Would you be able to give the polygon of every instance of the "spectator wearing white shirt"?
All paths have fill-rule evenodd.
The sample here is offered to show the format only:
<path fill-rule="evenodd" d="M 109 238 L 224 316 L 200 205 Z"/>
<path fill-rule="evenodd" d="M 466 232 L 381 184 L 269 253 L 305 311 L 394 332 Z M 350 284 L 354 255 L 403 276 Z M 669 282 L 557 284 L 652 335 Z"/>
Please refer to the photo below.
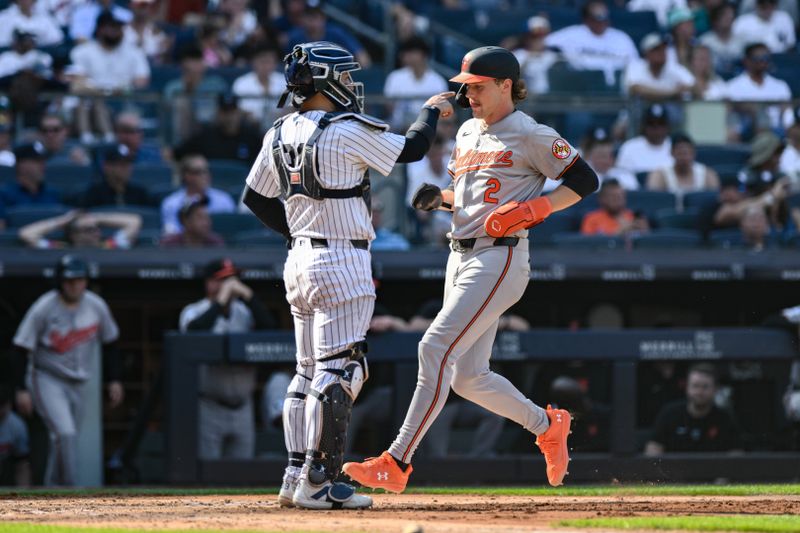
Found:
<path fill-rule="evenodd" d="M 16 0 L 15 4 L 0 12 L 0 47 L 11 46 L 14 30 L 20 30 L 34 35 L 36 42 L 39 46 L 50 46 L 60 44 L 63 40 L 64 36 L 56 21 L 51 17 L 34 9 L 36 0 Z"/>
<path fill-rule="evenodd" d="M 155 10 L 158 0 L 133 0 L 129 3 L 133 17 L 129 24 L 124 27 L 124 42 L 135 46 L 143 51 L 146 57 L 154 63 L 162 63 L 172 43 L 172 39 L 159 26 L 155 21 Z"/>
<path fill-rule="evenodd" d="M 676 195 L 679 207 L 682 204 L 682 198 L 685 193 L 712 190 L 718 190 L 720 186 L 719 176 L 713 169 L 695 160 L 696 154 L 695 144 L 687 134 L 677 133 L 671 137 L 671 153 L 674 161 L 672 165 L 652 171 L 647 177 L 646 189 L 656 191 L 667 191 Z"/>
<path fill-rule="evenodd" d="M 146 57 L 140 49 L 123 43 L 122 23 L 111 11 L 104 11 L 97 17 L 95 39 L 77 46 L 71 51 L 71 93 L 87 96 L 95 96 L 113 94 L 121 94 L 134 89 L 146 87 L 149 82 L 150 70 Z M 100 99 L 85 99 L 78 108 L 77 126 L 83 142 L 90 144 L 94 142 L 91 124 L 93 115 L 97 128 L 103 134 L 105 142 L 112 142 L 114 138 L 109 110 Z"/>
<path fill-rule="evenodd" d="M 251 60 L 252 71 L 236 79 L 232 86 L 232 92 L 239 97 L 239 107 L 247 114 L 247 118 L 259 124 L 266 124 L 271 119 L 275 117 L 275 99 L 281 95 L 285 88 L 286 83 L 284 74 L 276 70 L 279 58 L 278 51 L 270 46 L 260 46 L 254 50 Z"/>
<path fill-rule="evenodd" d="M 771 65 L 769 48 L 765 44 L 759 43 L 754 43 L 747 46 L 744 59 L 745 72 L 727 82 L 727 95 L 730 100 L 738 103 L 734 110 L 738 117 L 738 132 L 740 136 L 747 137 L 760 129 L 780 127 L 782 109 L 788 107 L 788 103 L 792 97 L 791 91 L 787 83 L 768 74 Z M 762 106 L 754 102 L 781 102 L 783 105 Z M 753 104 L 744 104 L 743 102 L 753 102 Z"/>
<path fill-rule="evenodd" d="M 778 9 L 785 12 L 790 15 L 795 24 L 796 25 L 800 24 L 800 9 L 797 0 L 778 0 L 777 5 Z M 738 15 L 754 12 L 756 8 L 756 4 L 757 0 L 742 0 L 738 4 Z"/>
<path fill-rule="evenodd" d="M 592 136 L 584 150 L 584 157 L 589 165 L 596 173 L 601 184 L 607 180 L 616 180 L 626 190 L 638 190 L 640 186 L 636 176 L 631 172 L 625 169 L 619 168 L 616 164 L 613 141 L 607 132 L 603 128 L 599 128 L 594 131 Z"/>
<path fill-rule="evenodd" d="M 702 100 L 715 101 L 727 99 L 727 86 L 725 81 L 715 72 L 713 64 L 711 49 L 707 46 L 702 44 L 697 44 L 692 51 L 690 70 L 695 79 L 693 90 L 694 97 Z"/>
<path fill-rule="evenodd" d="M 235 211 L 235 205 L 233 199 L 224 191 L 211 187 L 212 178 L 207 160 L 203 155 L 195 154 L 186 156 L 181 160 L 179 171 L 183 186 L 178 190 L 168 196 L 162 201 L 161 211 L 163 230 L 165 234 L 178 233 L 183 229 L 178 216 L 181 209 L 190 198 L 207 198 L 208 213 L 231 213 Z"/>
<path fill-rule="evenodd" d="M 95 0 L 79 6 L 74 10 L 70 21 L 69 32 L 70 37 L 77 43 L 90 40 L 95 33 L 97 19 L 102 12 L 110 11 L 118 21 L 124 24 L 130 23 L 134 16 L 129 10 L 115 4 L 114 0 Z"/>
<path fill-rule="evenodd" d="M 220 36 L 222 40 L 229 48 L 234 49 L 244 44 L 248 37 L 255 31 L 258 26 L 258 21 L 256 15 L 250 8 L 250 0 L 220 0 L 218 10 L 227 16 L 227 23 Z"/>
<path fill-rule="evenodd" d="M 391 72 L 387 77 L 384 87 L 385 97 L 401 99 L 391 103 L 391 123 L 395 128 L 404 129 L 415 119 L 417 111 L 430 94 L 434 94 L 448 90 L 448 83 L 441 75 L 432 70 L 429 66 L 430 49 L 425 41 L 419 37 L 413 37 L 401 43 L 398 53 L 402 67 Z M 409 100 L 416 96 L 420 100 Z"/>
<path fill-rule="evenodd" d="M 528 21 L 528 33 L 522 37 L 522 47 L 515 49 L 513 53 L 520 64 L 520 71 L 527 85 L 530 94 L 545 94 L 549 89 L 548 72 L 551 66 L 557 62 L 559 58 L 558 54 L 546 48 L 545 39 L 550 32 L 550 24 L 547 18 L 540 16 L 533 16 Z"/>
<path fill-rule="evenodd" d="M 711 30 L 700 36 L 699 42 L 710 48 L 713 53 L 715 71 L 728 73 L 733 71 L 735 66 L 742 56 L 744 44 L 740 37 L 733 33 L 733 24 L 736 17 L 735 8 L 732 4 L 726 2 L 710 10 L 710 16 Z"/>
<path fill-rule="evenodd" d="M 650 33 L 643 38 L 640 47 L 644 59 L 632 61 L 627 67 L 623 76 L 623 88 L 630 96 L 634 96 L 649 100 L 659 101 L 669 99 L 675 99 L 689 93 L 695 82 L 694 76 L 683 66 L 675 62 L 667 62 L 667 43 L 659 33 Z"/>
<path fill-rule="evenodd" d="M 671 144 L 669 137 L 669 123 L 666 109 L 660 104 L 653 104 L 646 110 L 643 122 L 642 135 L 630 139 L 623 143 L 619 151 L 617 159 L 617 165 L 622 168 L 634 173 L 647 172 L 660 168 L 672 165 Z"/>
<path fill-rule="evenodd" d="M 36 4 L 34 7 L 37 13 L 44 14 L 53 18 L 61 28 L 67 28 L 72 20 L 72 15 L 76 8 L 91 1 L 89 0 L 37 0 Z"/>
<path fill-rule="evenodd" d="M 615 72 L 624 69 L 632 60 L 640 58 L 635 45 L 627 34 L 610 26 L 609 9 L 603 1 L 591 0 L 583 6 L 581 11 L 583 23 L 566 27 L 549 35 L 544 42 L 549 46 L 560 50 L 573 68 L 580 70 L 599 70 L 604 72 L 607 84 L 612 86 L 615 82 Z"/>
<path fill-rule="evenodd" d="M 654 12 L 660 26 L 663 28 L 668 28 L 668 15 L 670 11 L 677 9 L 684 9 L 688 7 L 686 0 L 630 0 L 625 6 L 628 11 L 636 12 L 645 11 L 650 11 Z"/>
<path fill-rule="evenodd" d="M 30 71 L 46 76 L 52 65 L 52 57 L 47 53 L 37 50 L 35 46 L 35 37 L 30 33 L 21 30 L 15 29 L 11 50 L 4 52 L 0 55 L 0 78 L 12 77 L 21 71 Z M 4 85 L 0 79 L 0 86 Z"/>
<path fill-rule="evenodd" d="M 693 12 L 687 8 L 672 10 L 668 16 L 668 24 L 672 43 L 667 52 L 667 62 L 676 62 L 683 66 L 688 68 L 690 61 L 690 57 L 691 51 L 695 43 L 695 35 L 696 31 Z"/>
<path fill-rule="evenodd" d="M 790 50 L 794 47 L 796 40 L 794 22 L 789 14 L 777 9 L 777 0 L 757 0 L 754 12 L 741 15 L 736 19 L 733 25 L 733 33 L 744 42 L 762 42 L 767 45 L 771 52 L 778 53 Z"/>
<path fill-rule="evenodd" d="M 786 145 L 781 155 L 779 165 L 780 171 L 787 175 L 791 181 L 791 187 L 792 193 L 796 193 L 800 192 L 800 107 L 791 114 L 793 121 L 786 130 Z"/>

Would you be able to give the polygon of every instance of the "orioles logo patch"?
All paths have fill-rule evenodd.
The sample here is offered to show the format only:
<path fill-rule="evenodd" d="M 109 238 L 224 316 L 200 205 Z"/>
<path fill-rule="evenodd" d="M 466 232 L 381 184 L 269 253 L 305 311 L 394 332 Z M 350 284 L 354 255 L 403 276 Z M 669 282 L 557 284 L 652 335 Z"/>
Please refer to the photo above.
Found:
<path fill-rule="evenodd" d="M 554 141 L 552 145 L 552 152 L 555 157 L 559 159 L 565 159 L 571 155 L 571 148 L 567 142 L 563 139 L 559 138 Z"/>

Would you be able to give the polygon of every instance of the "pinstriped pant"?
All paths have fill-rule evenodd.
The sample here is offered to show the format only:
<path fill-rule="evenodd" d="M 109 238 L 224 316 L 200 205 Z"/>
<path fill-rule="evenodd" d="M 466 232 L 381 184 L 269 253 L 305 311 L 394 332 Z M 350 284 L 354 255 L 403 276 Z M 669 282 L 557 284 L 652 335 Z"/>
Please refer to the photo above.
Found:
<path fill-rule="evenodd" d="M 354 343 L 364 340 L 374 308 L 375 293 L 372 277 L 370 252 L 353 248 L 349 241 L 329 240 L 329 248 L 313 248 L 307 238 L 298 238 L 289 253 L 284 271 L 284 280 L 294 322 L 297 351 L 297 373 L 289 386 L 283 416 L 285 442 L 289 454 L 317 450 L 322 432 L 322 406 L 314 397 L 304 400 L 290 397 L 294 391 L 306 395 L 311 389 L 321 392 L 339 377 L 323 370 L 343 368 L 348 360 L 317 361 L 326 356 L 341 352 Z"/>
<path fill-rule="evenodd" d="M 457 394 L 497 414 L 513 420 L 532 433 L 540 434 L 548 427 L 546 413 L 527 398 L 506 379 L 490 370 L 489 361 L 500 316 L 522 297 L 529 280 L 529 263 L 528 240 L 522 239 L 516 247 L 490 245 L 493 239 L 479 238 L 474 249 L 466 253 L 451 252 L 448 260 L 443 307 L 423 337 L 418 350 L 419 366 L 417 386 L 399 434 L 389 449 L 392 456 L 408 463 L 420 442 L 444 406 L 451 387 Z"/>

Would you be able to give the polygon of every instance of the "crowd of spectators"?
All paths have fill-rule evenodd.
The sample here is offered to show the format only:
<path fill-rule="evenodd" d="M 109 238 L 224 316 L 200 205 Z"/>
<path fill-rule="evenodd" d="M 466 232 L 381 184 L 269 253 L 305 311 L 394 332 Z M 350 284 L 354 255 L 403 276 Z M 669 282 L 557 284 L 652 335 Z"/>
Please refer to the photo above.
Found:
<path fill-rule="evenodd" d="M 573 211 L 566 233 L 638 238 L 646 234 L 696 234 L 699 244 L 757 249 L 796 244 L 800 183 L 800 113 L 791 102 L 800 74 L 796 37 L 798 10 L 792 2 L 780 0 L 704 1 L 595 0 L 555 3 L 484 1 L 396 2 L 387 19 L 359 0 L 335 3 L 382 31 L 386 20 L 394 20 L 397 39 L 396 70 L 382 70 L 379 46 L 359 40 L 341 20 L 332 21 L 322 0 L 222 0 L 187 2 L 168 0 L 77 0 L 69 2 L 13 0 L 0 15 L 0 89 L 9 96 L 0 98 L 0 165 L 15 169 L 0 175 L 0 227 L 6 228 L 2 244 L 59 243 L 73 245 L 59 224 L 22 228 L 38 220 L 25 206 L 40 205 L 38 218 L 60 221 L 73 209 L 131 208 L 128 213 L 141 217 L 138 231 L 116 241 L 117 230 L 102 224 L 101 243 L 115 242 L 116 247 L 247 243 L 229 227 L 214 228 L 218 214 L 251 215 L 236 205 L 247 169 L 261 147 L 263 133 L 281 112 L 274 105 L 285 87 L 279 61 L 292 45 L 307 40 L 332 40 L 352 50 L 364 68 L 367 93 L 384 98 L 366 108 L 402 131 L 413 119 L 416 100 L 447 89 L 447 74 L 464 51 L 429 30 L 433 21 L 485 43 L 507 46 L 517 56 L 532 99 L 558 97 L 564 72 L 598 74 L 591 84 L 571 77 L 570 94 L 601 92 L 629 102 L 616 117 L 563 108 L 554 124 L 580 151 L 602 180 L 617 182 Z M 400 168 L 405 189 L 382 193 L 384 211 L 376 213 L 376 227 L 394 250 L 410 245 L 447 246 L 447 214 L 420 214 L 407 209 L 406 199 L 419 182 L 448 181 L 446 169 L 458 121 L 442 121 L 438 140 L 426 160 Z M 724 106 L 723 145 L 693 141 L 687 105 L 700 100 Z M 186 238 L 178 214 L 200 218 L 197 235 Z M 766 239 L 752 239 L 763 228 L 753 202 L 766 209 Z M 563 245 L 558 234 L 538 238 L 540 245 Z M 241 222 L 229 225 L 252 233 L 261 226 Z M 617 214 L 609 212 L 608 198 L 623 204 Z M 596 224 L 604 215 L 623 224 Z M 541 120 L 551 125 L 549 108 Z"/>

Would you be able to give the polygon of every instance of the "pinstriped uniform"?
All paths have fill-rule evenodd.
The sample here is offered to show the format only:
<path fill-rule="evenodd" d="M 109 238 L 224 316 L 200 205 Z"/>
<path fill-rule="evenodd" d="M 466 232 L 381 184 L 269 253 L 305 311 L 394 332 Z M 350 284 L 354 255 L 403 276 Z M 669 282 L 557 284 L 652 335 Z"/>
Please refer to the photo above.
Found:
<path fill-rule="evenodd" d="M 489 362 L 500 316 L 522 297 L 529 280 L 530 272 L 527 229 L 512 236 L 521 238 L 517 246 L 495 246 L 484 230 L 484 220 L 494 209 L 513 200 L 522 202 L 540 196 L 546 178 L 559 179 L 577 158 L 575 150 L 550 127 L 540 124 L 521 111 L 515 111 L 496 123 L 483 128 L 483 122 L 473 119 L 466 121 L 459 130 L 448 169 L 454 181 L 454 204 L 451 237 L 455 239 L 476 239 L 474 247 L 462 252 L 452 251 L 448 259 L 443 307 L 425 334 L 419 346 L 419 369 L 417 386 L 401 430 L 388 451 L 396 458 L 409 463 L 421 440 L 442 409 L 451 388 L 459 395 L 495 413 L 515 421 L 534 434 L 542 434 L 549 425 L 545 411 L 531 402 L 505 378 L 491 371 Z"/>
<path fill-rule="evenodd" d="M 361 197 L 317 200 L 297 194 L 285 200 L 287 222 L 294 241 L 284 269 L 284 281 L 294 322 L 297 351 L 297 374 L 290 384 L 284 406 L 284 430 L 287 449 L 290 455 L 318 449 L 321 433 L 322 408 L 318 401 L 303 401 L 310 389 L 321 391 L 339 377 L 323 369 L 342 369 L 348 360 L 318 361 L 326 356 L 341 352 L 356 342 L 364 340 L 373 311 L 375 295 L 369 251 L 353 247 L 351 240 L 371 240 L 375 238 L 368 207 Z M 319 182 L 327 189 L 350 189 L 360 184 L 367 169 L 371 168 L 385 176 L 390 173 L 405 143 L 404 137 L 370 127 L 356 120 L 334 121 L 323 131 L 315 145 Z M 247 178 L 247 186 L 265 197 L 281 197 L 279 178 L 271 152 L 275 132 L 273 127 L 265 136 L 263 146 Z M 298 151 L 317 129 L 317 123 L 326 113 L 314 110 L 289 115 L 280 126 L 282 142 Z M 328 240 L 327 248 L 312 247 L 311 238 Z"/>

